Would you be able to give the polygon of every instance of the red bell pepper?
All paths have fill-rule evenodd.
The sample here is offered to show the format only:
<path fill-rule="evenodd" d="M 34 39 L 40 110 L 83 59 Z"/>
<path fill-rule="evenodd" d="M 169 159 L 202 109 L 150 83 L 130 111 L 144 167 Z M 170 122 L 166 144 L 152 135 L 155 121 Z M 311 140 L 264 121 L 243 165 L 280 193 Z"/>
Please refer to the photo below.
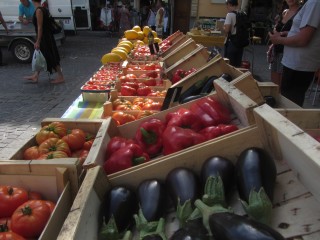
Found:
<path fill-rule="evenodd" d="M 200 99 L 194 103 L 190 106 L 190 111 L 199 116 L 203 125 L 206 127 L 221 124 L 228 124 L 231 120 L 231 115 L 230 111 L 219 102 L 212 97 L 206 97 Z"/>
<path fill-rule="evenodd" d="M 220 124 L 216 126 L 210 126 L 203 129 L 198 133 L 201 134 L 207 139 L 205 140 L 210 140 L 228 133 L 230 133 L 239 129 L 238 128 L 236 125 L 229 124 L 229 125 L 224 124 Z"/>
<path fill-rule="evenodd" d="M 171 80 L 172 82 L 172 84 L 174 84 L 181 80 L 183 77 L 184 79 L 185 73 L 186 72 L 182 69 L 177 69 L 173 76 Z"/>
<path fill-rule="evenodd" d="M 165 129 L 165 125 L 162 121 L 158 119 L 153 118 L 151 119 L 146 121 L 140 124 L 139 128 L 136 132 L 135 137 L 136 142 L 140 145 L 142 149 L 152 157 L 157 155 L 161 152 L 163 144 L 162 137 L 162 135 Z"/>
<path fill-rule="evenodd" d="M 167 114 L 165 120 L 166 118 L 166 125 L 169 126 L 176 126 L 184 128 L 189 128 L 194 130 L 197 131 L 203 128 L 204 127 L 201 121 L 200 117 L 195 114 L 188 109 L 184 108 L 181 108 L 174 112 L 172 112 Z"/>
<path fill-rule="evenodd" d="M 106 149 L 106 159 L 110 157 L 113 153 L 120 149 L 125 147 L 126 146 L 130 144 L 135 143 L 134 140 L 130 139 L 128 139 L 118 136 L 114 136 L 116 137 L 112 137 L 108 143 Z"/>
<path fill-rule="evenodd" d="M 192 68 L 185 72 L 184 78 L 185 77 L 194 72 L 198 70 L 197 69 L 193 67 Z"/>
<path fill-rule="evenodd" d="M 205 137 L 191 129 L 185 129 L 180 127 L 174 126 L 167 126 L 163 134 L 163 154 L 166 155 L 176 152 L 189 147 L 203 142 L 206 141 Z"/>
<path fill-rule="evenodd" d="M 140 164 L 144 163 L 150 160 L 150 159 L 148 154 L 144 152 L 140 146 L 136 144 L 129 144 L 113 153 L 105 162 L 104 165 L 104 169 L 107 174 L 111 174 L 131 167 Z"/>

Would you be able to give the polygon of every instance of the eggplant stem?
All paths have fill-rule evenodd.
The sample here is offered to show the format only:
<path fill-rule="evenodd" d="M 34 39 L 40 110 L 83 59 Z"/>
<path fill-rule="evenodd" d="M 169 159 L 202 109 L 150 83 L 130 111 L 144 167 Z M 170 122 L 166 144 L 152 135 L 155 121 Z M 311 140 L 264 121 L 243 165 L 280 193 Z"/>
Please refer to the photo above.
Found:
<path fill-rule="evenodd" d="M 222 179 L 220 176 L 214 177 L 215 176 L 211 176 L 207 179 L 204 190 L 204 194 L 202 198 L 202 200 L 206 205 L 210 206 L 217 205 L 226 206 L 225 197 L 224 187 Z"/>
<path fill-rule="evenodd" d="M 209 222 L 209 218 L 212 214 L 224 212 L 232 212 L 231 209 L 224 208 L 223 206 L 219 205 L 207 206 L 204 202 L 199 199 L 195 201 L 195 205 L 199 210 L 201 212 L 203 224 L 207 230 L 210 236 L 212 236 L 212 233 L 210 229 Z"/>
<path fill-rule="evenodd" d="M 133 235 L 131 231 L 126 231 L 126 232 L 121 240 L 132 240 L 133 239 Z"/>
<path fill-rule="evenodd" d="M 120 239 L 120 234 L 116 225 L 116 224 L 113 214 L 110 219 L 106 225 L 104 218 L 102 227 L 100 231 L 100 235 L 103 239 L 118 240 Z"/>
<path fill-rule="evenodd" d="M 255 220 L 265 224 L 270 225 L 273 205 L 271 201 L 265 191 L 263 187 L 262 186 L 258 192 L 252 190 L 249 195 L 249 199 L 248 203 L 246 202 L 241 200 L 242 205 L 244 209 L 249 216 L 251 218 Z"/>
<path fill-rule="evenodd" d="M 180 227 L 183 227 L 188 219 L 190 217 L 194 210 L 194 207 L 192 205 L 191 199 L 189 199 L 182 205 L 181 206 L 180 199 L 178 199 L 176 214 L 177 217 L 179 221 Z"/>

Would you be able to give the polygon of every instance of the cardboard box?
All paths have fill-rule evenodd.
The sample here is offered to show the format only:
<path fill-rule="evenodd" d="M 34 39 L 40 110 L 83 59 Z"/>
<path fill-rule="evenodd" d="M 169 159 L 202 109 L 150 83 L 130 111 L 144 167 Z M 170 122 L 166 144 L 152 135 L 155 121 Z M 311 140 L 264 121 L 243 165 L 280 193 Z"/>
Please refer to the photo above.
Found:
<path fill-rule="evenodd" d="M 166 75 L 167 79 L 172 79 L 173 75 L 176 71 L 178 69 L 182 69 L 186 71 L 191 69 L 193 67 L 197 69 L 198 69 L 205 65 L 208 61 L 209 57 L 209 53 L 206 48 L 200 45 L 198 45 L 196 49 L 191 52 L 183 57 L 174 64 L 171 66 L 165 69 L 164 72 Z"/>
<path fill-rule="evenodd" d="M 171 66 L 187 55 L 191 52 L 196 49 L 198 45 L 196 44 L 194 40 L 190 39 L 187 40 L 187 41 L 182 44 L 172 52 L 166 56 L 162 58 L 162 62 L 163 61 L 166 68 L 170 67 Z"/>
<path fill-rule="evenodd" d="M 207 77 L 214 76 L 220 77 L 222 74 L 226 74 L 230 75 L 232 79 L 234 79 L 241 76 L 243 73 L 225 62 L 223 58 L 220 57 L 213 59 L 198 69 L 194 72 L 173 85 L 168 89 L 164 103 L 164 109 L 169 108 L 178 104 L 178 102 L 180 95 L 193 85 L 199 81 Z"/>
<path fill-rule="evenodd" d="M 210 95 L 213 96 L 225 106 L 230 109 L 233 117 L 233 123 L 237 125 L 240 128 L 244 128 L 253 124 L 254 124 L 253 108 L 257 106 L 253 101 L 243 94 L 236 88 L 232 89 L 228 86 L 222 86 L 225 92 L 229 92 L 230 93 L 222 98 L 220 94 L 216 93 Z M 151 118 L 157 118 L 161 120 L 164 120 L 167 113 L 173 112 L 177 110 L 182 107 L 187 108 L 197 100 L 183 104 L 179 105 L 144 118 L 122 125 L 117 127 L 114 121 L 109 118 L 105 120 L 110 122 L 105 129 L 106 134 L 102 140 L 100 140 L 104 142 L 105 146 L 111 138 L 115 136 L 122 136 L 128 138 L 133 138 L 135 134 L 136 130 L 141 123 Z M 103 166 L 104 161 L 105 157 L 105 150 L 101 149 L 97 154 L 96 159 L 92 158 L 87 158 L 84 164 L 84 168 L 88 169 L 98 165 Z M 156 161 L 163 158 L 165 156 L 160 156 L 152 161 Z M 148 162 L 141 165 L 149 164 L 151 162 Z M 210 141 L 216 141 L 214 139 Z M 218 137 L 223 138 L 224 136 Z M 128 171 L 131 169 L 133 168 L 129 168 Z"/>
<path fill-rule="evenodd" d="M 77 194 L 79 186 L 77 180 L 77 161 L 74 159 L 64 159 L 57 161 L 47 160 L 46 162 L 40 161 L 30 161 L 26 162 L 16 161 L 0 161 L 0 181 L 2 185 L 7 185 L 21 187 L 29 191 L 29 190 L 39 192 L 46 199 L 56 203 L 56 207 L 49 220 L 39 239 L 45 240 L 56 239 L 72 205 L 74 199 Z"/>
<path fill-rule="evenodd" d="M 265 145 L 265 139 L 269 134 L 263 129 L 264 125 L 258 125 L 243 130 L 235 134 L 227 136 L 217 141 L 210 141 L 200 147 L 191 148 L 174 155 L 168 155 L 167 157 L 140 168 L 136 168 L 119 175 L 106 177 L 100 167 L 96 167 L 88 170 L 86 177 L 77 197 L 74 202 L 68 217 L 59 235 L 58 239 L 97 239 L 100 224 L 99 221 L 100 207 L 104 194 L 113 186 L 123 185 L 135 189 L 143 180 L 150 179 L 157 179 L 163 181 L 168 173 L 173 169 L 177 167 L 185 167 L 191 169 L 199 174 L 202 165 L 207 158 L 214 156 L 223 156 L 235 163 L 240 153 L 247 148 L 252 147 L 257 147 L 269 150 L 269 147 Z M 274 195 L 274 208 L 272 214 L 272 222 L 271 226 L 278 231 L 287 239 L 291 239 L 294 237 L 299 237 L 299 239 L 319 239 L 320 225 L 318 218 L 320 211 L 319 195 L 320 193 L 317 183 L 320 175 L 319 161 L 316 163 L 310 155 L 299 155 L 298 158 L 287 158 L 290 152 L 296 153 L 300 151 L 298 146 L 292 146 L 290 139 L 274 135 L 268 137 L 271 142 L 278 142 L 277 148 L 282 154 L 277 158 L 273 155 L 274 150 L 268 152 L 275 158 L 278 173 Z M 234 200 L 231 205 L 237 214 L 244 214 L 243 210 L 238 200 L 237 194 L 235 192 Z M 309 168 L 313 168 L 309 177 L 315 179 L 307 184 L 300 182 L 300 173 L 306 173 L 312 169 Z M 167 222 L 166 231 L 168 238 L 177 227 L 172 225 L 174 221 L 171 216 Z M 298 166 L 289 166 L 282 161 L 285 159 L 290 163 L 292 161 L 301 163 Z M 288 144 L 292 147 L 288 149 Z M 318 147 L 318 157 L 320 150 Z"/>
<path fill-rule="evenodd" d="M 88 119 L 79 119 L 53 118 L 45 118 L 41 123 L 41 127 L 45 126 L 52 122 L 59 121 L 64 123 L 67 129 L 78 128 L 83 130 L 94 135 L 95 135 L 95 139 L 87 157 L 87 160 L 93 159 L 97 159 L 97 152 L 106 144 L 101 140 L 104 138 L 106 126 L 108 125 L 108 121 L 101 119 L 90 120 Z M 27 162 L 31 162 L 28 160 L 22 160 L 24 151 L 28 148 L 32 146 L 37 145 L 35 136 L 34 136 L 26 142 L 20 149 L 18 149 L 16 153 L 11 156 L 9 162 L 13 162 L 10 160 L 17 160 Z M 39 162 L 45 162 L 49 160 L 36 160 Z M 60 161 L 60 159 L 54 159 L 51 161 Z M 68 158 L 63 160 L 71 159 L 76 160 L 75 158 Z"/>

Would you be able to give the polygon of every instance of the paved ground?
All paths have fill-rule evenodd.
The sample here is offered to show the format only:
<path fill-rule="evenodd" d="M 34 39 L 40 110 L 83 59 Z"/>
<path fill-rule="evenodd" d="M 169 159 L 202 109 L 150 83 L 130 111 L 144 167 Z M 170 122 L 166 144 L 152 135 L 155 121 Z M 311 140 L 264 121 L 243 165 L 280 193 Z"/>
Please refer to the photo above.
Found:
<path fill-rule="evenodd" d="M 80 88 L 82 84 L 90 78 L 95 71 L 101 66 L 100 59 L 103 54 L 109 52 L 116 44 L 119 38 L 108 38 L 104 32 L 98 32 L 84 31 L 75 36 L 68 36 L 66 42 L 59 48 L 62 59 L 61 63 L 66 81 L 66 84 L 54 85 L 50 84 L 48 76 L 44 72 L 40 76 L 40 82 L 37 84 L 31 84 L 23 80 L 23 76 L 31 74 L 31 65 L 18 63 L 13 59 L 12 55 L 3 49 L 4 57 L 4 61 L 8 63 L 8 66 L 0 67 L 0 159 L 5 159 L 20 148 L 23 143 L 38 131 L 41 120 L 47 117 L 61 117 L 74 100 L 80 95 Z M 266 46 L 255 45 L 254 72 L 256 80 L 269 81 L 269 72 L 265 58 Z M 306 107 L 312 107 L 308 98 L 306 102 Z M 316 108 L 320 108 L 320 101 L 318 98 L 317 103 Z M 251 54 L 244 55 L 251 60 Z"/>

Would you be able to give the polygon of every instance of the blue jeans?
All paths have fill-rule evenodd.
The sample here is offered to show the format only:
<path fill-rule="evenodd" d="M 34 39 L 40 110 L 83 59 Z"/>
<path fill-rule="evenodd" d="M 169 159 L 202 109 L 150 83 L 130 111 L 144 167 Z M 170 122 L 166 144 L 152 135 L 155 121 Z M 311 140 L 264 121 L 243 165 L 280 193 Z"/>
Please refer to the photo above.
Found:
<path fill-rule="evenodd" d="M 224 57 L 229 59 L 230 61 L 230 65 L 234 66 L 235 67 L 241 67 L 242 58 L 243 54 L 243 48 L 239 48 L 234 45 L 230 40 L 229 38 L 225 44 L 224 49 Z"/>

